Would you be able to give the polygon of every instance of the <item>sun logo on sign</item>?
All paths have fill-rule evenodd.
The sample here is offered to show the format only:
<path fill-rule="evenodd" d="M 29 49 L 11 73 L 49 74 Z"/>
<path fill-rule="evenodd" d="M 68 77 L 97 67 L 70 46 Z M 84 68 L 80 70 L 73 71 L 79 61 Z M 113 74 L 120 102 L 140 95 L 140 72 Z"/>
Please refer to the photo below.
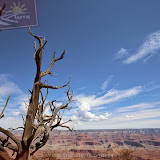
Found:
<path fill-rule="evenodd" d="M 21 6 L 20 1 L 16 7 L 16 3 L 14 2 L 13 1 L 13 6 L 11 6 L 9 7 L 13 10 L 9 10 L 8 13 L 21 13 L 27 10 L 27 8 L 24 8 L 25 4 L 22 4 Z"/>

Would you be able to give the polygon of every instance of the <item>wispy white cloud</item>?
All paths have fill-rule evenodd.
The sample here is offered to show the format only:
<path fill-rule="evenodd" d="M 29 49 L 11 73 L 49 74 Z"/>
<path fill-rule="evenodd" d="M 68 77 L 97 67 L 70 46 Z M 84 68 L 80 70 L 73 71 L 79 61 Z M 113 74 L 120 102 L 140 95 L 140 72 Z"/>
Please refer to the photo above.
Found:
<path fill-rule="evenodd" d="M 143 120 L 144 122 L 148 120 L 149 118 L 150 120 L 154 118 L 154 119 L 157 118 L 155 119 L 160 119 L 160 114 L 159 116 L 160 108 L 160 102 L 156 102 L 148 103 L 144 102 L 142 103 L 141 103 L 129 106 L 118 108 L 118 109 L 114 111 L 111 121 L 112 121 L 112 123 L 119 121 L 119 122 L 124 123 L 126 121 L 136 121 L 138 122 Z M 143 125 L 142 128 L 144 127 Z"/>
<path fill-rule="evenodd" d="M 83 87 L 77 88 L 77 90 L 83 90 L 87 88 L 87 86 Z"/>
<path fill-rule="evenodd" d="M 122 100 L 122 99 L 126 99 L 127 98 L 132 97 L 139 94 L 143 91 L 143 87 L 141 86 L 136 86 L 138 87 L 134 87 L 129 89 L 121 90 L 113 89 L 107 92 L 106 94 L 99 98 L 96 99 L 99 100 L 103 103 L 106 104 L 111 103 Z"/>
<path fill-rule="evenodd" d="M 88 103 L 91 107 L 103 105 L 110 103 L 116 102 L 121 100 L 124 99 L 135 96 L 136 95 L 137 95 L 143 91 L 143 87 L 141 86 L 136 86 L 138 87 L 134 87 L 129 89 L 121 90 L 113 89 L 109 91 L 105 94 L 103 96 L 97 97 L 96 95 L 92 95 L 86 96 L 83 94 L 77 95 L 75 98 L 80 102 L 84 102 Z"/>
<path fill-rule="evenodd" d="M 120 59 L 125 56 L 128 55 L 128 50 L 124 48 L 122 48 L 115 54 L 113 59 L 115 60 L 116 59 Z"/>
<path fill-rule="evenodd" d="M 0 96 L 1 98 L 6 96 L 10 94 L 8 93 L 11 92 L 13 94 L 19 94 L 23 93 L 19 87 L 13 82 L 8 79 L 9 75 L 5 74 L 0 74 Z"/>
<path fill-rule="evenodd" d="M 152 57 L 156 54 L 158 53 L 151 53 L 151 54 L 147 56 L 147 57 L 143 59 L 144 64 L 145 63 Z"/>
<path fill-rule="evenodd" d="M 155 128 L 159 127 L 160 119 L 140 119 L 136 120 L 132 119 L 128 120 L 125 118 L 125 120 L 121 121 L 123 120 L 112 120 L 112 118 L 108 119 L 110 120 L 104 120 L 103 124 L 101 121 L 97 122 L 87 122 L 83 123 L 83 121 L 81 125 L 78 125 L 79 129 L 95 129 L 95 125 L 96 127 L 96 129 L 116 129 L 133 128 Z"/>
<path fill-rule="evenodd" d="M 12 111 L 12 114 L 15 116 L 21 115 L 20 114 L 19 110 L 18 112 L 14 111 Z"/>
<path fill-rule="evenodd" d="M 123 107 L 117 109 L 117 112 L 131 112 L 140 110 L 144 110 L 154 108 L 160 107 L 160 102 L 156 102 L 152 103 L 141 103 L 134 105 Z"/>
<path fill-rule="evenodd" d="M 134 119 L 140 119 L 155 118 L 160 117 L 159 112 L 160 114 L 160 105 L 159 108 L 150 109 L 142 110 L 137 112 L 137 111 L 132 112 L 132 114 L 134 117 Z"/>
<path fill-rule="evenodd" d="M 135 110 L 131 112 L 122 113 L 120 114 L 119 112 L 118 118 L 119 116 L 119 121 L 130 120 L 136 120 L 147 119 L 156 118 L 160 118 L 160 114 L 159 116 L 160 110 L 160 105 L 159 107 L 150 109 L 142 109 L 137 111 Z M 127 113 L 127 117 L 126 115 Z"/>
<path fill-rule="evenodd" d="M 156 84 L 152 81 L 143 86 L 144 91 L 152 91 L 152 90 L 160 88 L 160 85 L 158 84 Z"/>
<path fill-rule="evenodd" d="M 131 115 L 130 115 L 126 115 L 125 118 L 127 119 L 131 119 L 135 117 Z"/>
<path fill-rule="evenodd" d="M 101 87 L 101 91 L 102 89 L 104 91 L 108 86 L 108 85 L 114 76 L 112 75 L 108 77 L 104 82 Z"/>
<path fill-rule="evenodd" d="M 147 60 L 160 49 L 160 32 L 159 30 L 155 32 L 150 34 L 139 48 L 137 53 L 136 53 L 125 60 L 122 62 L 125 64 L 130 64 L 134 62 L 136 62 L 141 59 L 146 58 L 144 57 L 148 56 L 146 60 Z"/>

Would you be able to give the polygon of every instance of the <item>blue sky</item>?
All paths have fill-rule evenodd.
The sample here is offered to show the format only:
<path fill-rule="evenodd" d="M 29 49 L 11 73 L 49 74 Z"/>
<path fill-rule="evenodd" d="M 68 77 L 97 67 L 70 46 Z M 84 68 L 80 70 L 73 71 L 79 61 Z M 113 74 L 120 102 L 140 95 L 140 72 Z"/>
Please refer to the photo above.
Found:
<path fill-rule="evenodd" d="M 72 110 L 64 115 L 64 121 L 72 117 L 75 129 L 96 129 L 119 128 L 155 128 L 160 126 L 160 76 L 159 72 L 160 62 L 160 23 L 159 19 L 160 11 L 159 9 L 160 1 L 156 0 L 140 1 L 136 0 L 132 1 L 124 0 L 117 1 L 113 0 L 86 0 L 71 0 L 47 1 L 38 0 L 39 27 L 32 28 L 32 33 L 45 37 L 48 41 L 44 50 L 43 57 L 43 68 L 44 70 L 48 67 L 55 49 L 58 58 L 65 48 L 68 52 L 64 59 L 55 65 L 51 71 L 58 76 L 45 78 L 49 80 L 49 83 L 54 85 L 63 84 L 67 82 L 70 75 L 72 75 L 71 86 L 75 96 L 76 102 L 72 104 Z M 7 128 L 11 126 L 16 127 L 22 123 L 20 113 L 25 113 L 24 102 L 28 103 L 28 98 L 29 94 L 28 89 L 32 89 L 33 82 L 35 74 L 34 51 L 34 43 L 35 39 L 29 35 L 27 28 L 23 29 L 8 30 L 0 32 L 1 36 L 0 42 L 1 46 L 0 71 L 0 109 L 2 109 L 10 91 L 12 95 L 5 113 L 5 118 L 0 121 L 0 125 Z M 65 96 L 64 91 L 67 89 L 56 91 L 51 91 L 47 100 L 58 99 L 64 99 Z"/>

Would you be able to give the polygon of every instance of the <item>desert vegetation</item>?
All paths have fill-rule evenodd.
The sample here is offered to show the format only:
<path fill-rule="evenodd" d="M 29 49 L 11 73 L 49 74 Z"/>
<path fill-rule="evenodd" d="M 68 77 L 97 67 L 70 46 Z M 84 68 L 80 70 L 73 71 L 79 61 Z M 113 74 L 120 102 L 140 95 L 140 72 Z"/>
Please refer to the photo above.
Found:
<path fill-rule="evenodd" d="M 113 158 L 115 159 L 113 160 L 137 160 L 133 155 L 133 153 L 132 155 L 133 151 L 127 149 L 125 150 L 119 151 L 119 154 Z"/>

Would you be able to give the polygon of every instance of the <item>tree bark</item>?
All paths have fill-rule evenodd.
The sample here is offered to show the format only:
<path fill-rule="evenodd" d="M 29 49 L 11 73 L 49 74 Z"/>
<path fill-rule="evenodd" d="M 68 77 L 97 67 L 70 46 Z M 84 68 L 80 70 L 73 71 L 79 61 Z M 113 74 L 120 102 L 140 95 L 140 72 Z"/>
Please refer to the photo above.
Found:
<path fill-rule="evenodd" d="M 18 152 L 16 157 L 15 160 L 28 160 L 29 156 L 29 150 L 23 150 Z"/>
<path fill-rule="evenodd" d="M 39 83 L 34 83 L 33 89 L 32 93 L 33 91 L 33 93 L 30 100 L 28 108 L 28 112 L 26 118 L 25 128 L 23 136 L 24 145 L 27 147 L 29 147 L 32 140 L 31 138 L 33 129 L 33 125 L 34 121 L 33 121 L 36 114 L 38 108 L 39 96 Z"/>
<path fill-rule="evenodd" d="M 25 147 L 29 147 L 32 141 L 32 135 L 33 129 L 33 125 L 36 114 L 38 108 L 39 100 L 40 85 L 41 79 L 41 67 L 42 57 L 43 43 L 41 38 L 39 38 L 40 44 L 39 49 L 36 53 L 35 58 L 36 62 L 37 70 L 34 82 L 32 93 L 29 104 L 28 108 L 28 112 L 27 113 L 25 127 L 22 139 L 23 139 L 23 140 Z"/>

